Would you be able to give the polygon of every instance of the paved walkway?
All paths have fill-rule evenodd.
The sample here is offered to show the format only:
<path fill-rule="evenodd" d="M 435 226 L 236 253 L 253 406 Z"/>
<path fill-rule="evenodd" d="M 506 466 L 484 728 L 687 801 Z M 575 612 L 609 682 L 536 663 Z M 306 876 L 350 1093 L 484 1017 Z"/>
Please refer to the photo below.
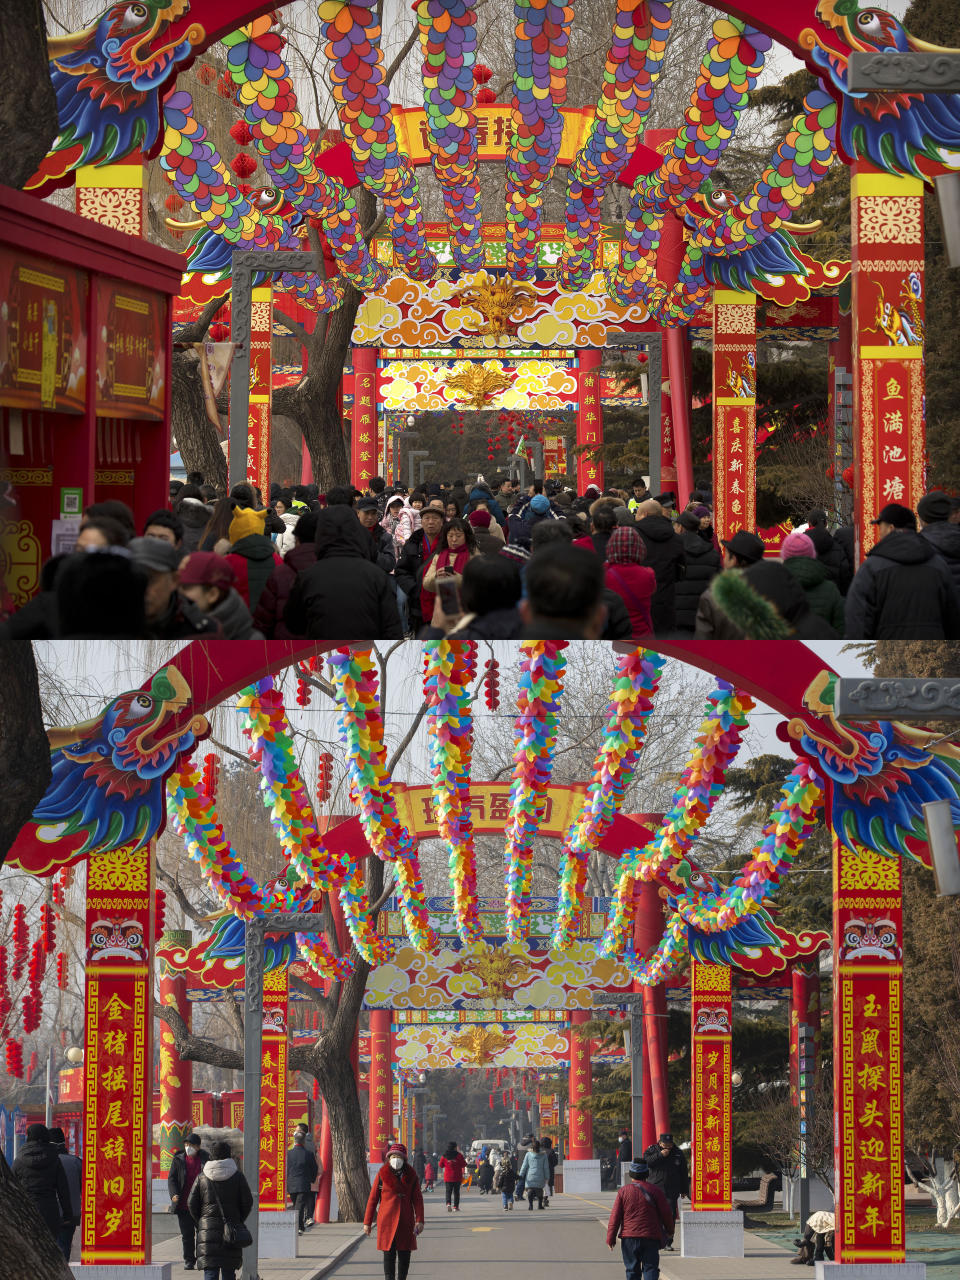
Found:
<path fill-rule="evenodd" d="M 317 1280 L 335 1269 L 339 1261 L 346 1257 L 359 1241 L 364 1238 L 362 1227 L 354 1223 L 317 1224 L 300 1237 L 300 1258 L 284 1260 L 261 1259 L 259 1266 L 261 1280 Z M 181 1240 L 178 1233 L 175 1237 L 153 1242 L 153 1258 L 154 1262 L 173 1262 L 172 1280 L 197 1280 L 198 1275 L 202 1278 L 202 1272 L 186 1270 L 182 1262 Z"/>

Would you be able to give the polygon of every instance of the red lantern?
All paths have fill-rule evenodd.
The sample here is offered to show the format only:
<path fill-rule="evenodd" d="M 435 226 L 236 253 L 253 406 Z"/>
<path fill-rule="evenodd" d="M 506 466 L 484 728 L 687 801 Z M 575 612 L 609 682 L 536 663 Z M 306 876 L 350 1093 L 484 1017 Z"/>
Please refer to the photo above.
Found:
<path fill-rule="evenodd" d="M 176 191 L 172 191 L 167 196 L 164 202 L 167 209 L 173 213 L 183 208 L 184 202 Z"/>
<path fill-rule="evenodd" d="M 256 171 L 257 165 L 256 160 L 248 154 L 244 152 L 240 152 L 233 160 L 230 165 L 231 169 L 236 176 L 242 180 L 249 178 Z"/>
<path fill-rule="evenodd" d="M 490 1092 L 489 1097 L 489 1109 L 494 1110 L 494 1094 Z"/>
<path fill-rule="evenodd" d="M 43 949 L 46 954 L 51 954 L 55 947 L 55 919 L 52 907 L 44 902 L 41 906 L 41 926 L 40 933 Z"/>
<path fill-rule="evenodd" d="M 841 477 L 844 484 L 847 488 L 853 489 L 855 476 L 854 473 L 854 467 L 851 465 L 844 469 Z"/>
<path fill-rule="evenodd" d="M 210 325 L 209 333 L 210 339 L 214 342 L 221 342 L 229 340 L 229 336 L 230 330 L 228 325 L 221 323 Z"/>
<path fill-rule="evenodd" d="M 246 120 L 241 119 L 235 122 L 231 127 L 229 131 L 231 137 L 239 146 L 244 147 L 249 145 L 252 140 L 252 135 Z"/>
<path fill-rule="evenodd" d="M 217 92 L 220 97 L 226 99 L 230 99 L 234 97 L 235 87 L 229 72 L 224 72 L 218 81 L 217 86 Z"/>
<path fill-rule="evenodd" d="M 56 965 L 56 971 L 57 985 L 58 989 L 67 990 L 67 958 L 65 953 L 61 952 L 57 954 Z"/>
<path fill-rule="evenodd" d="M 205 797 L 211 802 L 215 799 L 219 779 L 220 763 L 219 759 L 215 753 L 211 752 L 204 757 L 204 766 L 202 774 L 202 784 Z"/>
<path fill-rule="evenodd" d="M 488 105 L 496 101 L 496 93 L 491 89 L 487 87 L 481 87 L 476 94 L 476 101 L 478 105 Z"/>
<path fill-rule="evenodd" d="M 196 77 L 201 84 L 208 86 L 212 84 L 217 77 L 215 68 L 207 63 L 199 63 L 195 69 L 195 73 Z"/>
<path fill-rule="evenodd" d="M 320 804 L 325 804 L 331 795 L 333 776 L 333 758 L 330 753 L 324 752 L 319 755 L 316 790 L 317 798 Z"/>
<path fill-rule="evenodd" d="M 297 688 L 296 701 L 300 707 L 305 707 L 310 705 L 311 697 L 311 687 L 309 683 L 301 677 L 297 681 Z"/>
<path fill-rule="evenodd" d="M 11 1039 L 7 1041 L 5 1048 L 5 1061 L 7 1074 L 17 1078 L 22 1078 L 23 1073 L 22 1050 L 22 1045 L 20 1041 Z"/>
<path fill-rule="evenodd" d="M 165 924 L 165 894 L 164 890 L 156 887 L 154 895 L 154 908 L 155 934 L 156 938 L 160 938 L 164 932 Z"/>
<path fill-rule="evenodd" d="M 483 680 L 485 688 L 485 700 L 488 710 L 496 712 L 499 707 L 499 662 L 495 659 L 489 659 L 485 664 L 485 668 Z"/>
<path fill-rule="evenodd" d="M 27 956 L 28 946 L 28 934 L 25 915 L 25 905 L 19 902 L 14 908 L 13 927 L 13 938 L 14 944 L 12 968 L 12 976 L 14 981 L 18 981 L 22 975 Z"/>

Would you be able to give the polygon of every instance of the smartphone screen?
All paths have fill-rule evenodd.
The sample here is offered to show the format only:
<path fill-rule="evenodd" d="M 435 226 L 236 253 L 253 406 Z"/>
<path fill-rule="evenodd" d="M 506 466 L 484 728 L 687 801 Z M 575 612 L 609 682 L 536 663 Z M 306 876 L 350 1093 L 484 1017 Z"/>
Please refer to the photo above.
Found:
<path fill-rule="evenodd" d="M 461 611 L 461 607 L 457 583 L 438 578 L 438 592 L 443 612 L 448 616 L 458 615 Z"/>

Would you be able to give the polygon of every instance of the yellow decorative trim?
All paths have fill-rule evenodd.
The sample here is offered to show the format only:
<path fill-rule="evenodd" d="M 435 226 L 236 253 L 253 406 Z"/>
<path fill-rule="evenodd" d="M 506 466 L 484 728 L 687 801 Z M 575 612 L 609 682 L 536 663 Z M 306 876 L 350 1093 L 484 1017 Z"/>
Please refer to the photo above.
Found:
<path fill-rule="evenodd" d="M 248 398 L 249 403 L 271 403 L 271 396 L 251 393 Z"/>
<path fill-rule="evenodd" d="M 88 892 L 119 890 L 127 890 L 131 892 L 146 892 L 149 888 L 149 867 L 150 851 L 149 846 L 145 846 L 135 851 L 126 847 L 90 854 L 88 866 Z"/>
<path fill-rule="evenodd" d="M 257 286 L 252 291 L 251 298 L 253 302 L 270 302 L 272 297 L 272 290 L 271 286 Z"/>
<path fill-rule="evenodd" d="M 753 397 L 716 396 L 715 403 L 722 406 L 742 406 L 747 405 L 752 406 L 756 403 Z"/>
<path fill-rule="evenodd" d="M 885 360 L 918 360 L 923 358 L 923 346 L 868 345 L 862 345 L 859 349 L 860 359 Z"/>
<path fill-rule="evenodd" d="M 924 188 L 922 180 L 910 177 L 900 177 L 884 173 L 854 173 L 851 182 L 851 195 L 853 199 L 865 196 L 922 196 Z"/>
<path fill-rule="evenodd" d="M 264 976 L 263 988 L 264 992 L 286 993 L 288 989 L 287 978 L 287 970 L 285 966 L 280 966 L 267 971 Z"/>
<path fill-rule="evenodd" d="M 2 468 L 0 472 L 0 481 L 21 487 L 30 486 L 52 486 L 52 469 L 40 468 Z"/>
<path fill-rule="evenodd" d="M 694 962 L 692 967 L 693 975 L 693 994 L 697 995 L 706 992 L 732 993 L 732 972 L 729 966 Z"/>
<path fill-rule="evenodd" d="M 748 305 L 757 306 L 757 295 L 753 292 L 724 289 L 715 289 L 713 296 L 714 304 L 721 304 Z"/>
<path fill-rule="evenodd" d="M 858 847 L 855 852 L 843 847 L 839 854 L 839 890 L 873 890 L 882 892 L 897 893 L 901 891 L 901 868 L 898 860 L 886 857 L 874 850 Z"/>
<path fill-rule="evenodd" d="M 79 167 L 76 172 L 76 187 L 81 188 L 146 188 L 146 173 L 144 164 L 115 164 L 97 167 L 91 165 Z"/>

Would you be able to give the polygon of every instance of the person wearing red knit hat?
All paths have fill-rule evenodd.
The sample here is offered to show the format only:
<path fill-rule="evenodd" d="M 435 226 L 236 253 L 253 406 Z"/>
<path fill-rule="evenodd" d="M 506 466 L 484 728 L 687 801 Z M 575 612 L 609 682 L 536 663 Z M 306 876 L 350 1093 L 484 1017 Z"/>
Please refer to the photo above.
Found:
<path fill-rule="evenodd" d="M 398 1141 L 387 1148 L 383 1165 L 374 1178 L 364 1217 L 364 1228 L 367 1235 L 371 1234 L 374 1218 L 377 1222 L 377 1249 L 382 1251 L 385 1280 L 406 1280 L 412 1251 L 417 1248 L 416 1240 L 424 1225 L 424 1207 L 419 1179 L 407 1159 L 407 1148 Z"/>

